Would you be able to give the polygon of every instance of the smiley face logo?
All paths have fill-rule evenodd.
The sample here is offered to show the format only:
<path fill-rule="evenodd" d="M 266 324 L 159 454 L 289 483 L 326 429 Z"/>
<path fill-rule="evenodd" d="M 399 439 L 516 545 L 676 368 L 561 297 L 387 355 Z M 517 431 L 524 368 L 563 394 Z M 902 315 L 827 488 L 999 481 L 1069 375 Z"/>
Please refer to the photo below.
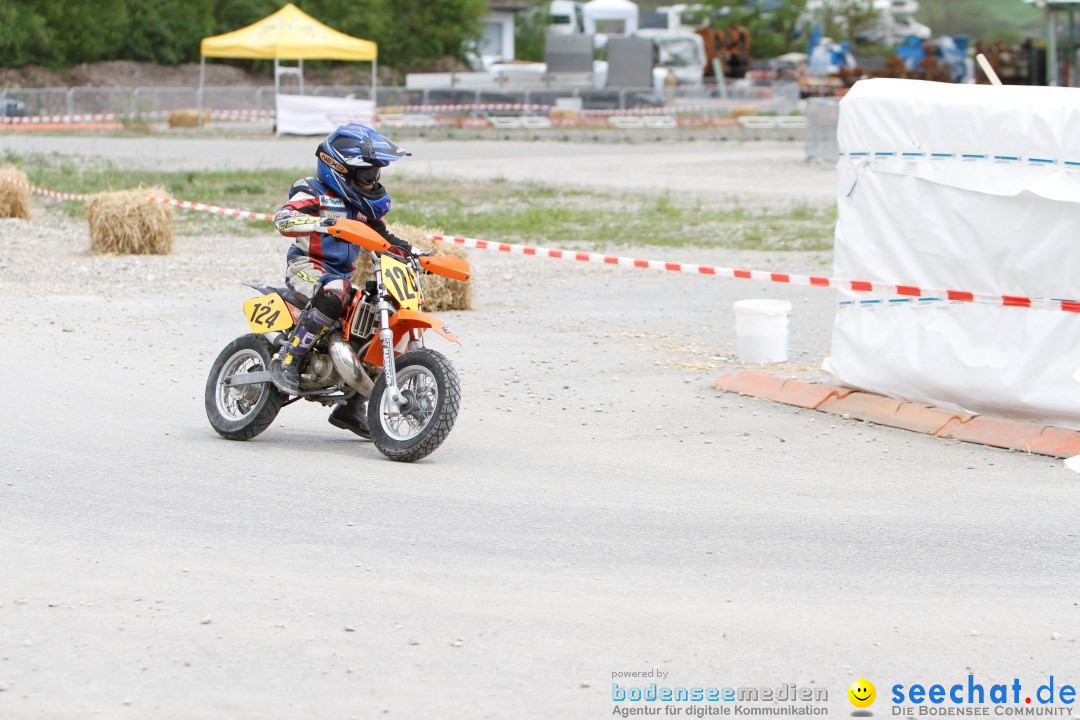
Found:
<path fill-rule="evenodd" d="M 852 684 L 848 690 L 848 696 L 851 703 L 858 708 L 867 708 L 876 700 L 876 690 L 873 684 L 865 679 L 859 679 Z"/>

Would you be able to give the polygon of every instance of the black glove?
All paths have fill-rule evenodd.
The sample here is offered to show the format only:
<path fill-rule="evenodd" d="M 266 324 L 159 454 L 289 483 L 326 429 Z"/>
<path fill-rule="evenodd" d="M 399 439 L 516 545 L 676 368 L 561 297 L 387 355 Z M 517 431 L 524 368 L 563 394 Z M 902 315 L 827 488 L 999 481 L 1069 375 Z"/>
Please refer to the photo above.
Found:
<path fill-rule="evenodd" d="M 392 245 L 406 251 L 407 253 L 412 254 L 413 250 L 412 246 L 406 241 L 391 233 L 387 232 L 385 239 Z"/>

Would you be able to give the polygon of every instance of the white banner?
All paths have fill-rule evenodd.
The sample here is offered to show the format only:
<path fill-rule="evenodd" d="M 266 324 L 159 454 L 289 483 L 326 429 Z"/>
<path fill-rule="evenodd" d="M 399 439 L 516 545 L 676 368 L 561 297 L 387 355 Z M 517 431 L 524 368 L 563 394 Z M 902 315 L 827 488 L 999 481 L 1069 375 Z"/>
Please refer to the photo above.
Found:
<path fill-rule="evenodd" d="M 375 118 L 375 105 L 374 101 L 330 97 L 286 95 L 278 94 L 276 108 L 277 134 L 316 135 L 325 135 L 341 125 L 354 122 L 372 126 Z"/>
<path fill-rule="evenodd" d="M 1080 92 L 1066 88 L 959 85 L 878 78 L 857 83 L 840 104 L 839 218 L 835 247 L 835 276 L 879 282 L 1053 299 L 1080 299 L 1080 254 L 1075 249 L 1080 198 Z M 1080 316 L 1064 312 L 964 303 L 907 303 L 867 308 L 859 303 L 841 308 L 837 314 L 827 369 L 845 384 L 893 396 L 976 413 L 1003 415 L 1080 429 L 1080 385 L 1071 377 L 1080 365 Z M 842 300 L 864 301 L 867 296 L 843 291 Z"/>

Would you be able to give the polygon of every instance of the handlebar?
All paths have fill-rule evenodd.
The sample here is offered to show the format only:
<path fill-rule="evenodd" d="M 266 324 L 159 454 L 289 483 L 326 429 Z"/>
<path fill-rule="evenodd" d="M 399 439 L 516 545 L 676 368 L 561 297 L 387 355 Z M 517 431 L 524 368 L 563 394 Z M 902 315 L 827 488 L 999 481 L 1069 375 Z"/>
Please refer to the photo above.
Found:
<path fill-rule="evenodd" d="M 354 220 L 328 218 L 321 221 L 333 220 L 334 222 L 324 225 L 328 233 L 345 241 L 374 252 L 386 252 L 393 246 L 375 231 L 364 223 Z"/>
<path fill-rule="evenodd" d="M 365 223 L 354 220 L 326 218 L 327 233 L 372 252 L 381 253 L 393 252 L 408 260 L 414 267 L 455 280 L 467 281 L 471 273 L 468 263 L 461 258 L 450 256 L 437 256 L 419 253 L 411 253 L 390 243 Z"/>

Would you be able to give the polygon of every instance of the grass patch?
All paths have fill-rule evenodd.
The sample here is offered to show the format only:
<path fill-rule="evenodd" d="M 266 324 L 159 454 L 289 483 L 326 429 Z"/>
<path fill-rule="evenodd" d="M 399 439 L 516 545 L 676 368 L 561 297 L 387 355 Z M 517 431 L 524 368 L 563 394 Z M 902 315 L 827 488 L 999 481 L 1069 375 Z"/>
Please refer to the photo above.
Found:
<path fill-rule="evenodd" d="M 175 198 L 261 212 L 273 212 L 286 200 L 290 185 L 299 175 L 296 171 L 280 170 L 264 170 L 252 172 L 222 171 L 202 172 L 128 169 L 109 162 L 90 163 L 83 159 L 66 157 L 55 153 L 26 155 L 4 151 L 5 161 L 25 169 L 31 183 L 50 189 L 83 194 L 129 189 L 141 186 L 162 186 Z M 249 235 L 269 230 L 266 222 L 228 220 L 198 212 L 177 209 L 177 233 L 182 234 L 221 233 L 225 226 Z M 74 217 L 83 217 L 83 203 L 66 202 L 67 211 Z"/>
<path fill-rule="evenodd" d="M 697 197 L 686 198 L 668 193 L 616 192 L 510 182 L 503 179 L 472 181 L 426 177 L 396 177 L 391 169 L 384 177 L 395 202 L 389 220 L 497 241 L 555 246 L 613 246 L 617 245 L 706 246 L 762 250 L 830 250 L 836 217 L 835 206 L 797 203 L 782 208 L 750 207 L 733 198 L 712 201 Z M 5 150 L 1 164 L 24 168 L 33 184 L 60 191 L 86 193 L 146 186 L 162 186 L 175 198 L 273 214 L 284 202 L 292 182 L 306 174 L 303 170 L 209 171 L 128 170 L 109 163 L 91 163 L 58 155 L 22 155 Z M 263 221 L 239 221 L 178 209 L 178 234 L 223 233 L 259 234 L 274 231 Z M 65 203 L 72 216 L 83 216 L 81 203 Z"/>
<path fill-rule="evenodd" d="M 830 250 L 836 218 L 835 206 L 797 203 L 785 208 L 750 207 L 732 198 L 711 202 L 701 198 L 677 198 L 669 193 L 655 194 L 555 188 L 536 184 L 472 181 L 467 183 L 430 178 L 404 178 L 391 182 L 394 205 L 392 217 L 406 223 L 438 228 L 460 235 L 503 241 L 558 246 L 609 246 L 613 245 L 706 246 L 766 250 Z"/>

